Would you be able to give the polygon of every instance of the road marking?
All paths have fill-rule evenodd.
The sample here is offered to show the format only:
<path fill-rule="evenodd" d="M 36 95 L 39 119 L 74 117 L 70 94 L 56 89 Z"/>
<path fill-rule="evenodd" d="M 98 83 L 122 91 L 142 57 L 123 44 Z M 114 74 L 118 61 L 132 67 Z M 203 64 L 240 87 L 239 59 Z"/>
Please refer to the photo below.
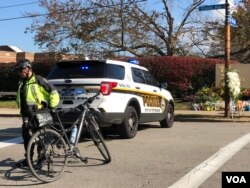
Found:
<path fill-rule="evenodd" d="M 0 149 L 10 146 L 17 144 L 24 142 L 23 141 L 22 137 L 17 137 L 17 138 L 6 140 L 0 142 Z"/>
<path fill-rule="evenodd" d="M 215 172 L 226 162 L 246 145 L 250 142 L 250 132 L 242 137 L 234 141 L 222 148 L 216 153 L 200 164 L 193 169 L 178 181 L 169 187 L 170 188 L 184 188 L 182 187 L 189 188 L 193 188 L 198 187 Z"/>

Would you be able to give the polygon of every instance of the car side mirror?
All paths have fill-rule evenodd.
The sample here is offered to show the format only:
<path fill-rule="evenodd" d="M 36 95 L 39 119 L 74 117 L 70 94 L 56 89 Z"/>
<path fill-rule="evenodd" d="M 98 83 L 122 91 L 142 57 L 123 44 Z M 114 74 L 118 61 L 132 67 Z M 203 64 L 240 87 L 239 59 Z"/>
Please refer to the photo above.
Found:
<path fill-rule="evenodd" d="M 166 81 L 165 83 L 160 83 L 160 88 L 165 89 L 167 89 L 168 85 Z"/>

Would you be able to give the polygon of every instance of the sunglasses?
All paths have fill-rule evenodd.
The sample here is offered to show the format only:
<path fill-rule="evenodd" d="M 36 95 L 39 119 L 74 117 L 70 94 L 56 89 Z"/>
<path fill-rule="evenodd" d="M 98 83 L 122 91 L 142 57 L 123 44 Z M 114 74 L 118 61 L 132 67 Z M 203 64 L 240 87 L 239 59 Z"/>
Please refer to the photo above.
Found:
<path fill-rule="evenodd" d="M 25 68 L 21 68 L 17 69 L 18 73 L 22 72 L 26 67 Z"/>

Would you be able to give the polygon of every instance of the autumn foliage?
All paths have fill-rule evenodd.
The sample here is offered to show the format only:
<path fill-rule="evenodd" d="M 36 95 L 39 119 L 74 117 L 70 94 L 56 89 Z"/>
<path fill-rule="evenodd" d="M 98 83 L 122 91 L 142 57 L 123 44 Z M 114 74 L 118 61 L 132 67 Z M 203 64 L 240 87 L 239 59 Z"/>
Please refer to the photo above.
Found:
<path fill-rule="evenodd" d="M 186 95 L 197 91 L 203 87 L 209 87 L 214 86 L 215 82 L 215 64 L 220 63 L 224 63 L 224 60 L 211 59 L 207 58 L 187 57 L 163 56 L 165 57 L 150 57 L 138 58 L 140 64 L 148 68 L 153 74 L 160 82 L 168 82 L 169 90 L 177 97 L 182 97 Z"/>
<path fill-rule="evenodd" d="M 145 57 L 137 58 L 142 66 L 144 66 L 148 68 L 159 82 L 168 82 L 168 88 L 175 97 L 183 97 L 189 94 L 197 91 L 203 87 L 210 87 L 214 85 L 215 81 L 215 64 L 220 63 L 224 63 L 224 60 L 210 59 L 206 58 L 188 57 L 162 56 L 157 57 Z M 0 91 L 16 91 L 17 87 L 17 75 L 13 73 L 13 64 L 0 63 Z M 54 63 L 48 63 L 44 62 L 42 63 L 34 63 L 33 68 L 35 73 L 44 76 L 48 74 L 52 67 Z M 127 60 L 130 58 L 122 58 L 122 60 Z"/>

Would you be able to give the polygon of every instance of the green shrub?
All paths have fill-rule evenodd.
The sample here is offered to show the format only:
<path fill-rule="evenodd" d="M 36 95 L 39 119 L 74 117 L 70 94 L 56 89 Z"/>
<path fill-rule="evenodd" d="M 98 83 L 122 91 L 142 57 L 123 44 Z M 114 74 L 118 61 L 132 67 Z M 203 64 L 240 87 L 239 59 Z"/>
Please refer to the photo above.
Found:
<path fill-rule="evenodd" d="M 169 87 L 168 88 L 172 93 L 176 97 L 182 97 L 193 94 L 199 90 L 204 87 L 213 87 L 215 82 L 215 64 L 220 63 L 224 63 L 224 60 L 211 59 L 207 58 L 190 57 L 162 56 L 157 57 L 143 57 L 137 58 L 140 62 L 140 64 L 148 68 L 153 74 L 156 79 L 161 82 L 167 82 Z M 0 63 L 0 91 L 16 91 L 17 87 L 17 75 L 12 73 L 14 63 Z M 33 66 L 34 72 L 42 76 L 46 76 L 49 72 L 54 64 L 53 62 L 42 62 L 40 63 L 34 63 Z M 126 57 L 124 58 L 115 58 L 121 60 L 127 60 L 132 57 Z"/>
<path fill-rule="evenodd" d="M 0 63 L 0 91 L 16 91 L 18 86 L 18 76 L 14 71 L 14 67 L 15 63 Z"/>
<path fill-rule="evenodd" d="M 18 77 L 17 72 L 14 71 L 14 66 L 15 68 L 16 63 L 0 63 L 0 91 L 17 91 L 18 86 L 18 82 L 19 78 Z M 54 64 L 54 63 L 48 62 L 44 63 L 34 63 L 32 64 L 34 72 L 39 75 L 44 76 L 46 77 L 49 72 Z"/>
<path fill-rule="evenodd" d="M 41 62 L 37 63 L 34 63 L 33 66 L 33 71 L 36 73 L 34 74 L 40 75 L 44 77 L 46 77 L 54 65 L 56 63 L 50 62 Z"/>
<path fill-rule="evenodd" d="M 214 86 L 215 82 L 215 64 L 220 63 L 224 63 L 224 61 L 220 60 L 204 58 L 190 57 L 182 57 L 166 56 L 164 57 L 148 57 L 138 58 L 142 65 L 148 68 L 153 74 L 160 82 L 167 82 L 169 86 L 169 90 L 177 97 L 183 97 L 195 93 L 203 87 L 210 87 Z"/>
<path fill-rule="evenodd" d="M 206 87 L 204 87 L 198 91 L 195 96 L 194 102 L 198 103 L 215 102 L 219 100 L 222 100 L 222 98 L 224 94 L 223 89 L 212 87 L 213 88 Z"/>

